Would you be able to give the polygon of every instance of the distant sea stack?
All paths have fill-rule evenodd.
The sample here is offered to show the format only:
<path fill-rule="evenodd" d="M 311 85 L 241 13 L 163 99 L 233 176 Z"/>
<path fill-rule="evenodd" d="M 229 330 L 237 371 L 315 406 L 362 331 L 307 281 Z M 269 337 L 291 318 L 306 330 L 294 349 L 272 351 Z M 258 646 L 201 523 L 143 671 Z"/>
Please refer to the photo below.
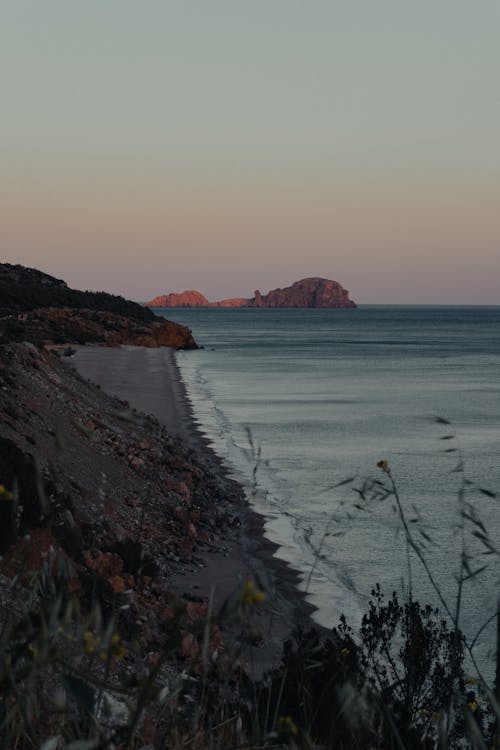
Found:
<path fill-rule="evenodd" d="M 277 288 L 263 296 L 259 290 L 255 291 L 254 297 L 226 299 L 215 302 L 209 302 L 207 298 L 198 291 L 189 291 L 161 295 L 146 303 L 147 307 L 216 307 L 233 308 L 237 307 L 270 308 L 357 308 L 355 302 L 350 299 L 348 290 L 344 289 L 337 281 L 313 277 L 300 280 L 290 286 L 283 289 Z"/>

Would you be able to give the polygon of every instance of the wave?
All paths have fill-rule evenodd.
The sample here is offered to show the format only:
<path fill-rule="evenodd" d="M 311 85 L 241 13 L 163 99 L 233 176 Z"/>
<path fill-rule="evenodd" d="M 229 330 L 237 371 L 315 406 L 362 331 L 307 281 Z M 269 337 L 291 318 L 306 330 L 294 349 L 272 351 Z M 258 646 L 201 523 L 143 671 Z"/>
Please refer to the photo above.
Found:
<path fill-rule="evenodd" d="M 230 473 L 243 487 L 254 510 L 265 518 L 265 535 L 278 546 L 277 556 L 291 565 L 298 571 L 300 578 L 299 588 L 307 592 L 308 600 L 318 609 L 313 617 L 323 626 L 330 627 L 338 621 L 339 616 L 343 611 L 358 621 L 367 601 L 358 590 L 346 567 L 332 559 L 328 551 L 319 550 L 318 540 L 326 524 L 336 520 L 333 514 L 293 512 L 290 508 L 291 490 L 280 477 L 278 471 L 263 457 L 258 455 L 259 448 L 243 424 L 235 435 L 233 425 L 218 404 L 209 378 L 205 377 L 202 363 L 195 353 L 177 352 L 177 361 L 184 385 L 200 430 L 213 449 L 224 462 Z"/>

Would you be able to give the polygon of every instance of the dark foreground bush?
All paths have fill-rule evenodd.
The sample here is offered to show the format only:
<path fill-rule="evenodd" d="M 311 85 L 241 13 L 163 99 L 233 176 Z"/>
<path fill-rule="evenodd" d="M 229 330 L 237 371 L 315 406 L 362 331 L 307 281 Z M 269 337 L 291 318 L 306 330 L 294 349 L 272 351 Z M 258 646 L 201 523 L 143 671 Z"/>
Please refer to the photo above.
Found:
<path fill-rule="evenodd" d="M 296 629 L 291 639 L 285 643 L 281 663 L 259 683 L 252 683 L 236 661 L 214 660 L 205 648 L 197 658 L 180 664 L 175 646 L 169 646 L 152 661 L 119 636 L 119 616 L 104 621 L 98 605 L 84 615 L 73 597 L 64 592 L 64 581 L 71 581 L 71 570 L 53 558 L 33 580 L 33 604 L 24 615 L 5 625 L 0 640 L 0 748 L 59 750 L 95 750 L 99 748 L 281 748 L 446 748 L 495 746 L 493 713 L 486 700 L 463 676 L 463 639 L 441 620 L 438 611 L 411 601 L 401 604 L 395 594 L 386 602 L 378 586 L 374 591 L 357 639 L 344 619 L 325 641 L 315 629 Z M 203 643 L 219 618 L 213 617 L 192 634 Z M 248 609 L 241 595 L 239 605 L 248 623 Z"/>
<path fill-rule="evenodd" d="M 467 689 L 463 669 L 463 641 L 461 635 L 449 629 L 436 610 L 413 601 L 401 605 L 396 594 L 386 602 L 378 585 L 372 594 L 368 612 L 363 618 L 360 636 L 357 640 L 343 617 L 338 628 L 333 630 L 331 639 L 322 642 L 314 629 L 307 632 L 300 629 L 295 632 L 293 640 L 286 643 L 280 668 L 272 673 L 270 687 L 271 701 L 280 699 L 280 713 L 292 718 L 294 724 L 309 740 L 326 748 L 375 747 L 436 747 L 445 732 L 447 748 L 460 744 L 466 735 L 465 712 L 472 713 L 470 705 L 477 711 L 475 695 Z"/>

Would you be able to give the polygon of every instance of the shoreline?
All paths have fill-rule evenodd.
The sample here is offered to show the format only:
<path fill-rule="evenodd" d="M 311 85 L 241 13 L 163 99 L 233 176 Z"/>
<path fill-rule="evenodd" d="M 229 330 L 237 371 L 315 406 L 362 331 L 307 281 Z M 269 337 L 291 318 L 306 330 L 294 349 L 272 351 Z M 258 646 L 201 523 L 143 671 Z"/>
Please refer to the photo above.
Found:
<path fill-rule="evenodd" d="M 225 555 L 201 551 L 204 567 L 190 568 L 174 576 L 170 583 L 171 590 L 178 595 L 212 602 L 215 609 L 220 609 L 250 578 L 267 593 L 265 603 L 258 609 L 255 620 L 264 645 L 252 651 L 253 670 L 257 676 L 272 666 L 281 655 L 283 643 L 297 624 L 313 627 L 324 634 L 329 632 L 310 618 L 316 607 L 305 600 L 307 595 L 298 588 L 300 574 L 286 562 L 274 556 L 279 547 L 265 536 L 265 517 L 251 508 L 251 502 L 241 485 L 229 476 L 229 469 L 215 452 L 209 440 L 201 432 L 178 367 L 173 349 L 164 347 L 157 349 L 127 346 L 116 349 L 84 346 L 70 360 L 80 375 L 98 384 L 103 390 L 128 402 L 133 409 L 152 414 L 172 434 L 177 435 L 188 448 L 201 457 L 214 473 L 233 483 L 239 499 L 235 502 L 236 524 L 239 528 L 236 539 L 221 537 Z"/>

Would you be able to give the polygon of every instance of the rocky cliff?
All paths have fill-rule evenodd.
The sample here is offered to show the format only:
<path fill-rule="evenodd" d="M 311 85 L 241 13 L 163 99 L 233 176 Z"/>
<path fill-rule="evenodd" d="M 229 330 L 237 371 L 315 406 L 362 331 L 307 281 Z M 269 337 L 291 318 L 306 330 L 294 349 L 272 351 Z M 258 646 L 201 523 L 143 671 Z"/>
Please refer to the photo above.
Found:
<path fill-rule="evenodd" d="M 151 347 L 168 346 L 180 349 L 196 348 L 196 344 L 188 328 L 155 315 L 149 309 L 121 297 L 101 292 L 86 292 L 70 289 L 65 282 L 35 269 L 26 268 L 20 265 L 0 264 L 0 343 L 27 341 L 37 344 L 72 344 L 99 343 L 109 346 L 128 344 Z"/>
<path fill-rule="evenodd" d="M 206 297 L 199 292 L 194 290 L 187 290 L 181 293 L 172 293 L 165 295 L 158 296 L 147 304 L 148 307 L 209 307 L 210 303 Z"/>
<path fill-rule="evenodd" d="M 355 308 L 356 304 L 349 298 L 349 293 L 337 281 L 314 277 L 301 280 L 283 289 L 274 289 L 264 296 L 257 290 L 252 301 L 250 306 L 270 308 Z"/>
<path fill-rule="evenodd" d="M 356 304 L 349 298 L 349 293 L 337 281 L 316 277 L 299 280 L 289 287 L 271 290 L 268 294 L 264 295 L 257 289 L 253 298 L 239 298 L 227 299 L 211 303 L 200 293 L 196 291 L 187 291 L 177 294 L 162 295 L 145 304 L 149 307 L 246 307 L 271 308 L 355 308 Z"/>
<path fill-rule="evenodd" d="M 191 349 L 197 347 L 190 330 L 186 327 L 158 317 L 150 321 L 142 321 L 104 311 L 72 308 L 60 308 L 46 307 L 0 318 L 0 344 L 27 341 L 40 345 L 64 345 L 93 343 L 108 346 L 118 346 L 122 344 L 150 347 L 168 346 L 178 349 Z"/>

